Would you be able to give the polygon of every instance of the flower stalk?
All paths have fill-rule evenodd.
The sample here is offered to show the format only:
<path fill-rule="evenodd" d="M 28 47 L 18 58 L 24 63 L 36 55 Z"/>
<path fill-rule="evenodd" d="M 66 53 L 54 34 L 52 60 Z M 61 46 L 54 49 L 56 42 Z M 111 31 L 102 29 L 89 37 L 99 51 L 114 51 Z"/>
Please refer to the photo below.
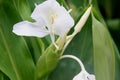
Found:
<path fill-rule="evenodd" d="M 64 55 L 60 57 L 60 60 L 66 58 L 70 58 L 76 60 L 79 64 L 81 68 L 81 72 L 74 77 L 73 80 L 96 80 L 95 77 L 95 75 L 91 74 L 90 74 L 86 71 L 84 66 L 81 60 L 75 56 L 71 55 Z"/>

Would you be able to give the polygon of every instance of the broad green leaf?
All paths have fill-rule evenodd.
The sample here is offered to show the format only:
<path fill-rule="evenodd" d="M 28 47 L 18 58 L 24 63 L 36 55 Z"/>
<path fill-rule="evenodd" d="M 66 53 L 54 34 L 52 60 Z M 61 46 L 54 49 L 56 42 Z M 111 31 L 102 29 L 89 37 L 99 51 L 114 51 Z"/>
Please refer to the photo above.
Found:
<path fill-rule="evenodd" d="M 36 67 L 35 80 L 46 80 L 51 72 L 55 69 L 57 64 L 59 60 L 60 55 L 59 51 L 56 51 L 56 49 L 54 45 L 52 45 L 49 47 L 43 52 L 38 61 Z"/>
<path fill-rule="evenodd" d="M 92 16 L 92 25 L 93 37 L 93 41 L 94 57 L 94 67 L 96 78 L 96 80 L 115 80 L 115 53 L 114 48 L 112 43 L 113 43 L 112 39 L 107 29 L 104 25 L 105 24 L 103 24 L 94 17 L 94 13 Z"/>
<path fill-rule="evenodd" d="M 35 63 L 35 65 L 38 60 L 40 56 L 44 51 L 45 49 L 45 45 L 41 39 L 40 38 L 36 38 L 34 37 L 35 38 L 31 37 L 32 38 L 29 37 L 27 38 L 25 38 L 28 46 L 30 50 L 32 57 Z"/>
<path fill-rule="evenodd" d="M 31 14 L 31 10 L 29 5 L 28 0 L 11 0 L 9 1 L 13 1 L 12 2 L 14 5 L 16 9 L 19 13 L 20 15 L 23 20 L 31 20 L 30 16 Z"/>
<path fill-rule="evenodd" d="M 35 66 L 33 62 L 32 58 L 29 51 L 23 38 L 22 37 L 18 37 L 14 34 L 12 32 L 12 28 L 15 23 L 19 20 L 20 20 L 20 18 L 14 7 L 12 3 L 5 1 L 7 2 L 5 2 L 1 5 L 0 6 L 0 39 L 1 37 L 0 42 L 0 70 L 12 80 L 34 80 L 34 70 Z"/>
<path fill-rule="evenodd" d="M 119 73 L 120 75 L 120 54 L 115 44 L 116 43 L 113 43 L 115 52 L 116 53 L 115 56 L 115 80 L 119 80 L 120 78 Z"/>

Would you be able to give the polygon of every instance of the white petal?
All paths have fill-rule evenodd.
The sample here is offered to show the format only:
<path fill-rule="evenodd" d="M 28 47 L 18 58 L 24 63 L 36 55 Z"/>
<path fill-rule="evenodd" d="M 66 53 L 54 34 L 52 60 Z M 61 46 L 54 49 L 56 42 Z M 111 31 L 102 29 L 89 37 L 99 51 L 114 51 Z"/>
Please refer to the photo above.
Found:
<path fill-rule="evenodd" d="M 32 23 L 27 21 L 22 21 L 24 22 L 20 22 L 14 25 L 13 28 L 13 32 L 18 35 L 25 36 L 30 36 L 43 37 L 49 34 L 48 30 L 44 27 L 45 26 L 41 24 L 43 23 L 39 24 L 38 25 L 39 22 Z"/>
<path fill-rule="evenodd" d="M 73 78 L 73 80 L 96 80 L 94 75 L 90 74 L 89 73 L 85 71 L 81 71 L 80 73 Z"/>
<path fill-rule="evenodd" d="M 92 75 L 92 74 L 88 76 L 89 80 L 96 80 L 95 77 L 95 75 Z"/>
<path fill-rule="evenodd" d="M 56 12 L 57 12 L 58 16 L 55 20 L 54 24 L 53 25 L 53 29 L 56 34 L 60 36 L 62 36 L 68 32 L 71 28 L 72 27 L 74 26 L 74 21 L 72 17 L 71 17 L 69 13 L 65 8 L 61 6 L 61 7 L 58 8 Z"/>
<path fill-rule="evenodd" d="M 60 4 L 55 0 L 48 0 L 46 1 L 41 4 L 40 4 L 37 6 L 36 7 L 31 16 L 31 17 L 37 21 L 39 21 L 39 19 L 42 19 L 47 27 L 48 27 L 49 31 L 53 30 L 52 31 L 53 33 L 57 35 L 62 36 L 66 34 L 74 24 L 74 20 L 73 19 L 70 15 L 68 11 L 62 6 L 60 6 Z M 53 24 L 52 21 L 52 17 L 53 19 Z"/>
<path fill-rule="evenodd" d="M 84 75 L 81 73 L 80 73 L 74 77 L 73 80 L 84 80 L 82 76 Z"/>
<path fill-rule="evenodd" d="M 50 22 L 49 17 L 52 12 L 53 12 L 54 8 L 58 7 L 59 6 L 60 6 L 58 2 L 55 0 L 48 0 L 44 2 L 38 5 L 37 5 L 32 14 L 31 17 L 37 21 L 41 18 L 45 21 L 47 22 L 45 23 L 49 23 Z"/>

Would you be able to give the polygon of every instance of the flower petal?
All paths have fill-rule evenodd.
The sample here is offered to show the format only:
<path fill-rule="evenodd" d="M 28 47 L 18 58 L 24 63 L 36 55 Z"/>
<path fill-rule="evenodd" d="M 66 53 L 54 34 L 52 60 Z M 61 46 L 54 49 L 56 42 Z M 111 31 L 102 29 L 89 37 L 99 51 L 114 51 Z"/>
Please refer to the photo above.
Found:
<path fill-rule="evenodd" d="M 95 75 L 92 75 L 92 74 L 88 76 L 89 80 L 95 80 Z"/>
<path fill-rule="evenodd" d="M 74 21 L 72 17 L 71 17 L 69 13 L 65 8 L 61 6 L 61 7 L 58 8 L 60 9 L 56 9 L 59 11 L 56 11 L 58 15 L 58 19 L 57 17 L 53 25 L 53 29 L 55 33 L 56 34 L 60 36 L 62 36 L 68 32 L 71 28 L 72 27 L 74 26 Z"/>
<path fill-rule="evenodd" d="M 81 72 L 72 79 L 74 80 L 84 80 L 82 76 L 83 76 Z"/>
<path fill-rule="evenodd" d="M 81 71 L 80 73 L 73 78 L 73 80 L 96 80 L 94 75 L 90 74 L 89 73 L 85 71 Z"/>
<path fill-rule="evenodd" d="M 33 23 L 26 21 L 22 21 L 24 22 L 20 22 L 14 25 L 13 28 L 13 32 L 18 35 L 25 36 L 30 36 L 43 37 L 49 34 L 48 30 L 44 27 L 44 24 L 43 26 L 41 22 L 41 24 L 38 22 Z M 39 23 L 39 24 L 38 25 L 38 23 Z"/>
<path fill-rule="evenodd" d="M 52 26 L 52 31 L 56 34 L 60 36 L 62 36 L 68 32 L 71 27 L 73 27 L 74 23 L 74 22 L 73 18 L 72 18 L 67 10 L 62 6 L 60 6 L 60 4 L 55 0 L 48 0 L 46 1 L 41 4 L 40 4 L 37 6 L 36 7 L 31 16 L 31 17 L 37 21 L 39 21 L 39 19 L 43 19 L 43 22 L 44 20 L 46 26 L 47 26 L 50 31 Z M 52 18 L 54 18 L 53 20 L 53 24 L 52 21 L 51 22 Z"/>
<path fill-rule="evenodd" d="M 60 6 L 58 2 L 55 0 L 48 0 L 44 2 L 36 6 L 36 7 L 31 15 L 31 17 L 37 21 L 41 18 L 47 23 L 45 24 L 50 24 L 50 20 L 49 17 L 50 19 L 50 14 L 55 10 L 53 9 L 59 6 Z"/>

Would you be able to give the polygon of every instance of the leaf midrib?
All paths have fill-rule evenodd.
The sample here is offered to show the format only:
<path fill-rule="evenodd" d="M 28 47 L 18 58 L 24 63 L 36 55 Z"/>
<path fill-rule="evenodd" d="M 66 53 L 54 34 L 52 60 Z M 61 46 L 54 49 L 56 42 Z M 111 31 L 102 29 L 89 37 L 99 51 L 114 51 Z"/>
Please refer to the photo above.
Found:
<path fill-rule="evenodd" d="M 1 26 L 0 28 L 0 32 L 2 36 L 4 45 L 5 45 L 6 50 L 11 63 L 16 75 L 18 80 L 22 80 L 22 79 L 17 68 L 15 63 L 13 59 L 11 54 L 12 54 L 11 50 L 10 49 L 8 44 L 7 46 L 7 42 L 5 38 L 2 30 L 1 31 Z"/>

